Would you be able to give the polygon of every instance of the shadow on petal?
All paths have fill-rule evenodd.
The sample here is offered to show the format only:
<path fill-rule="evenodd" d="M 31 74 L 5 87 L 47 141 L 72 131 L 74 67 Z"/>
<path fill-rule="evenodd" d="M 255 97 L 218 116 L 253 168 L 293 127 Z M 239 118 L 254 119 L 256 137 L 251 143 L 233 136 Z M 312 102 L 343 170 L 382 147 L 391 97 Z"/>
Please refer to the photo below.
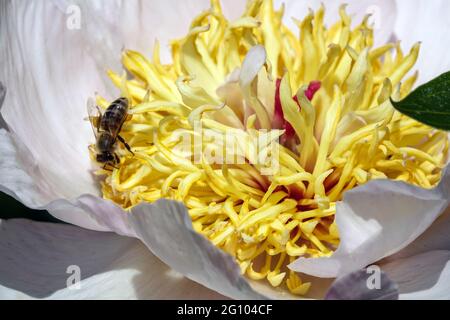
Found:
<path fill-rule="evenodd" d="M 0 82 L 0 111 L 2 106 L 2 105 L 4 101 L 6 94 L 6 89 L 2 82 Z M 7 125 L 0 112 L 0 129 L 3 128 L 7 129 Z"/>
<path fill-rule="evenodd" d="M 196 299 L 223 298 L 223 297 L 180 275 L 173 272 L 157 258 L 148 252 L 147 248 L 138 240 L 109 233 L 89 231 L 73 226 L 31 222 L 26 220 L 9 220 L 0 222 L 0 297 L 4 299 L 31 298 L 72 299 L 153 299 Z M 81 274 L 80 290 L 67 289 L 67 282 L 72 273 L 67 273 L 69 266 L 79 266 Z"/>
<path fill-rule="evenodd" d="M 397 300 L 399 296 L 398 285 L 390 279 L 385 273 L 381 271 L 377 274 L 373 273 L 367 269 L 359 270 L 344 276 L 335 281 L 326 295 L 325 299 L 330 300 Z M 371 277 L 375 277 L 380 277 L 372 283 Z"/>
<path fill-rule="evenodd" d="M 439 251 L 432 251 L 386 263 L 381 265 L 382 269 L 388 274 L 390 278 L 397 282 L 399 286 L 400 299 L 412 299 L 416 300 L 423 299 L 450 299 L 450 251 L 441 250 Z"/>

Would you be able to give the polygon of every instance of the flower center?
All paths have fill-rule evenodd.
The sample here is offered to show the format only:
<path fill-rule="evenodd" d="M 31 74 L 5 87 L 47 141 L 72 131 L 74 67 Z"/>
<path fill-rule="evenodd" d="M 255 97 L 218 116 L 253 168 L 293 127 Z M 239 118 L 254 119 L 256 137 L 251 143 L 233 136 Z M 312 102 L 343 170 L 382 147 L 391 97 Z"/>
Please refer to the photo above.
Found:
<path fill-rule="evenodd" d="M 323 24 L 324 8 L 309 13 L 298 23 L 300 38 L 282 23 L 283 12 L 274 10 L 272 1 L 259 0 L 251 1 L 240 20 L 229 22 L 223 15 L 218 1 L 213 0 L 211 9 L 195 18 L 186 38 L 172 42 L 172 65 L 161 65 L 157 44 L 151 61 L 134 51 L 123 52 L 123 64 L 132 77 L 126 80 L 111 71 L 109 76 L 131 103 L 130 112 L 133 118 L 124 123 L 121 134 L 133 150 L 133 155 L 118 144 L 116 152 L 121 162 L 111 171 L 100 170 L 103 196 L 128 209 L 144 201 L 151 202 L 164 198 L 182 201 L 188 209 L 195 230 L 235 258 L 243 274 L 255 280 L 266 280 L 274 287 L 281 286 L 298 295 L 305 295 L 311 284 L 305 282 L 287 266 L 300 257 L 329 257 L 339 244 L 339 236 L 334 218 L 336 205 L 346 191 L 374 179 L 400 180 L 429 189 L 438 183 L 448 150 L 447 134 L 428 127 L 395 111 L 390 104 L 390 97 L 402 98 L 408 94 L 417 78 L 417 74 L 403 80 L 416 61 L 419 49 L 417 44 L 406 56 L 396 43 L 373 49 L 373 31 L 365 20 L 353 30 L 343 6 L 340 11 L 341 20 L 327 30 Z M 105 99 L 97 97 L 97 104 L 104 109 L 109 105 Z"/>

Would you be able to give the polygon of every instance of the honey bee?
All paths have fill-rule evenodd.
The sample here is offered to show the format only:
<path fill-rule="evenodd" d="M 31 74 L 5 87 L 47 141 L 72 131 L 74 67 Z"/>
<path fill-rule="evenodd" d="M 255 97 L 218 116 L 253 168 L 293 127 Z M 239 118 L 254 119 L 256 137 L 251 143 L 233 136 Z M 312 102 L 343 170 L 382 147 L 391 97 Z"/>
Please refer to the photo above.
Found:
<path fill-rule="evenodd" d="M 97 162 L 103 164 L 105 169 L 109 166 L 114 167 L 121 162 L 118 156 L 115 152 L 116 144 L 117 140 L 122 143 L 127 150 L 134 155 L 134 154 L 130 147 L 120 134 L 124 122 L 132 116 L 128 114 L 129 104 L 129 100 L 122 96 L 110 104 L 103 114 L 101 112 L 99 107 L 94 105 L 93 101 L 89 99 L 88 106 L 88 114 L 96 139 L 95 149 Z"/>

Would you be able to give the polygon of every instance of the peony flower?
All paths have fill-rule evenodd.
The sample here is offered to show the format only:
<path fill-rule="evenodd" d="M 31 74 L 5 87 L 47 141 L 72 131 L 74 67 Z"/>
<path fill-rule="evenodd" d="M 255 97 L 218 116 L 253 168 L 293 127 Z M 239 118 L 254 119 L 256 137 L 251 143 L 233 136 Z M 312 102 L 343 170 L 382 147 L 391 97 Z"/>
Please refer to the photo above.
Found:
<path fill-rule="evenodd" d="M 326 11 L 315 2 L 287 1 L 283 11 L 274 11 L 271 1 L 254 1 L 245 8 L 244 1 L 226 2 L 223 13 L 219 1 L 212 1 L 210 10 L 207 3 L 156 3 L 142 9 L 140 1 L 106 5 L 100 3 L 70 3 L 6 2 L 1 6 L 1 57 L 5 65 L 0 74 L 0 80 L 7 89 L 1 113 L 9 128 L 1 131 L 0 189 L 31 208 L 46 209 L 54 216 L 75 226 L 39 224 L 25 221 L 3 221 L 1 231 L 1 293 L 3 297 L 102 298 L 220 297 L 214 291 L 227 297 L 252 299 L 299 296 L 323 298 L 333 278 L 339 278 L 328 295 L 341 295 L 347 285 L 356 286 L 355 271 L 376 263 L 390 277 L 384 289 L 392 290 L 397 283 L 401 298 L 448 298 L 448 214 L 443 214 L 448 205 L 447 135 L 395 112 L 388 98 L 401 99 L 408 95 L 418 78 L 421 84 L 449 68 L 441 44 L 446 42 L 445 26 L 434 14 L 449 11 L 444 2 L 411 7 L 404 2 L 352 3 L 347 10 L 360 13 L 353 19 L 361 23 L 353 26 L 345 8 L 325 2 Z M 259 171 L 267 166 L 256 161 L 238 166 L 216 166 L 203 159 L 192 161 L 191 147 L 195 148 L 196 122 L 215 132 L 234 131 L 244 150 L 256 138 L 271 142 L 280 137 L 279 171 L 265 175 Z M 95 148 L 86 148 L 94 140 L 84 105 L 95 90 L 99 107 L 104 109 L 119 95 L 129 98 L 131 119 L 123 125 L 123 135 L 134 153 L 118 147 L 119 161 L 112 170 L 95 170 Z M 68 273 L 78 267 L 83 278 L 79 290 L 65 289 Z M 211 154 L 224 147 L 223 137 L 210 141 L 202 134 L 203 152 Z M 180 137 L 192 137 L 187 149 L 176 149 Z M 368 11 L 374 11 L 375 28 L 372 32 L 368 18 L 363 18 Z M 119 54 L 124 47 L 122 63 L 131 76 L 122 77 Z M 178 12 L 176 25 L 166 16 Z M 410 33 L 410 21 L 414 21 L 418 33 Z M 120 90 L 114 90 L 106 76 L 106 69 L 111 80 Z M 167 40 L 174 40 L 171 52 L 167 51 Z M 321 28 L 323 19 L 331 27 L 327 30 Z M 419 57 L 419 45 L 409 41 L 423 40 Z M 408 74 L 415 64 L 420 73 Z M 385 44 L 400 38 L 406 43 Z M 302 20 L 280 22 L 292 16 Z M 405 45 L 412 49 L 408 54 L 401 51 Z M 299 40 L 293 32 L 302 31 Z"/>

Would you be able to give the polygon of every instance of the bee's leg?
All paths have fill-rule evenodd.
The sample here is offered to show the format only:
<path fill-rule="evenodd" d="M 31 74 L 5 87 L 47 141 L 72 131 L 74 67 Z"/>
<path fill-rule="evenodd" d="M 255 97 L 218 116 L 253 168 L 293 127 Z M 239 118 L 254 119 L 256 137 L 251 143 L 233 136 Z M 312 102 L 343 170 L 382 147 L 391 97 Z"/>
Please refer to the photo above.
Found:
<path fill-rule="evenodd" d="M 128 144 L 124 139 L 124 138 L 119 135 L 117 137 L 118 139 L 125 147 L 133 156 L 134 154 L 134 153 L 131 149 L 131 148 Z"/>
<path fill-rule="evenodd" d="M 104 170 L 108 171 L 113 172 L 113 169 L 119 169 L 119 167 L 117 167 L 114 165 L 110 163 L 105 163 L 105 165 L 103 167 Z M 115 154 L 115 159 L 116 163 L 120 163 L 120 159 L 115 153 L 114 156 Z"/>
<path fill-rule="evenodd" d="M 115 153 L 114 152 L 115 164 L 120 164 L 120 160 L 119 156 Z M 118 168 L 114 166 L 113 165 L 114 168 L 118 169 L 120 168 Z"/>

